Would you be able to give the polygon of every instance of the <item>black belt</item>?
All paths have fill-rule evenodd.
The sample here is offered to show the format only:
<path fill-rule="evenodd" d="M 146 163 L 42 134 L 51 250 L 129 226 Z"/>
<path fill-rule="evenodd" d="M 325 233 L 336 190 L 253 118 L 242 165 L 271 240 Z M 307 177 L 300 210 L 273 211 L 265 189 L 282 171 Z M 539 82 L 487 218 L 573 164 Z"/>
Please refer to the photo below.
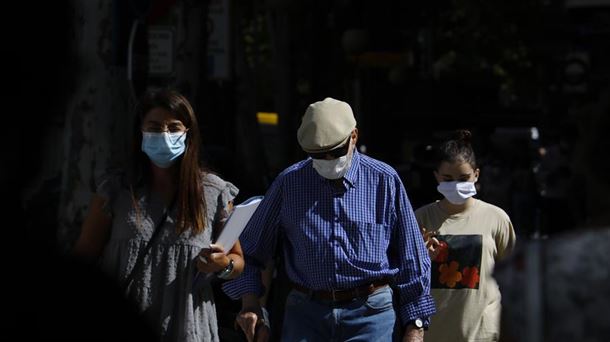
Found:
<path fill-rule="evenodd" d="M 292 288 L 308 295 L 310 298 L 315 299 L 337 302 L 349 301 L 358 298 L 368 297 L 372 293 L 381 288 L 389 285 L 389 280 L 382 279 L 357 287 L 351 289 L 329 290 L 312 290 L 295 283 L 291 283 Z"/>

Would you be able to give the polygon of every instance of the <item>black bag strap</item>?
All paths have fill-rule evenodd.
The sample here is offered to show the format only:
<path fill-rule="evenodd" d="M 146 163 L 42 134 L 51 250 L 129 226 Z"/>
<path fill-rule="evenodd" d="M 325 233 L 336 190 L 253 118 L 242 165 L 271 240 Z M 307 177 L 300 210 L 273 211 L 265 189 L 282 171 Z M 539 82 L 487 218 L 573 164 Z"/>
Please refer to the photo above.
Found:
<path fill-rule="evenodd" d="M 127 291 L 132 282 L 135 275 L 139 270 L 142 265 L 143 259 L 148 253 L 154 242 L 159 235 L 162 226 L 166 221 L 170 211 L 173 207 L 175 202 L 176 197 L 175 195 L 169 205 L 170 206 L 165 207 L 162 215 L 160 219 L 156 224 L 150 239 L 148 241 L 143 251 L 140 252 L 134 266 L 122 284 L 121 288 L 123 292 L 127 294 Z"/>

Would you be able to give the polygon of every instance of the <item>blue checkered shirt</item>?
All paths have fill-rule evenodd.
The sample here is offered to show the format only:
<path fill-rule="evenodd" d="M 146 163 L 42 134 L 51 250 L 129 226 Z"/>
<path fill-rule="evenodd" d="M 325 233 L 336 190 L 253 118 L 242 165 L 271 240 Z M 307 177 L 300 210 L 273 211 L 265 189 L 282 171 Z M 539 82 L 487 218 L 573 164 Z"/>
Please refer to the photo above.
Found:
<path fill-rule="evenodd" d="M 289 167 L 276 178 L 240 238 L 246 262 L 246 266 L 242 275 L 223 284 L 223 291 L 233 299 L 237 299 L 246 294 L 262 295 L 263 289 L 260 272 L 273 255 L 278 235 L 285 237 L 282 244 L 286 272 L 291 281 L 313 290 L 333 290 L 353 288 L 381 278 L 392 278 L 399 292 L 398 314 L 403 324 L 417 318 L 428 318 L 436 311 L 430 292 L 430 260 L 404 187 L 395 170 L 386 164 L 354 151 L 352 165 L 343 180 L 344 190 L 339 190 L 315 171 L 311 159 L 304 160 Z"/>

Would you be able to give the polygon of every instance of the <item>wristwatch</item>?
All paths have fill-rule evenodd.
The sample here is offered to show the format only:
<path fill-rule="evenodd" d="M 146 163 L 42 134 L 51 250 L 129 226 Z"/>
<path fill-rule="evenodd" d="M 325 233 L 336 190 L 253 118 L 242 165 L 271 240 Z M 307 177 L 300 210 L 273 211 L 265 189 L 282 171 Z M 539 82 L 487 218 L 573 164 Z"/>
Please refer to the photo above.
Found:
<path fill-rule="evenodd" d="M 223 269 L 217 273 L 218 278 L 224 279 L 228 279 L 232 272 L 234 267 L 234 263 L 233 259 L 229 258 L 229 264 Z"/>
<path fill-rule="evenodd" d="M 426 329 L 428 326 L 427 322 L 420 318 L 418 318 L 408 322 L 406 326 L 412 325 L 413 326 L 418 329 Z"/>

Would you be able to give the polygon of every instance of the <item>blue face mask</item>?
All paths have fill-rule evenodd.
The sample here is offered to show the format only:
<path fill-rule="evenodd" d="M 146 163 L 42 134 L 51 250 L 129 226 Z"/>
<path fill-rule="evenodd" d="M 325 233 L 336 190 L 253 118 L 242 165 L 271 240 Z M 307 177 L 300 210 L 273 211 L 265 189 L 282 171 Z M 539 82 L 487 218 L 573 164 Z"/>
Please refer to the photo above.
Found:
<path fill-rule="evenodd" d="M 146 153 L 152 162 L 157 166 L 161 168 L 168 168 L 174 163 L 176 159 L 184 153 L 185 149 L 186 132 L 171 133 L 167 132 L 155 133 L 157 132 L 143 132 L 142 151 Z"/>

